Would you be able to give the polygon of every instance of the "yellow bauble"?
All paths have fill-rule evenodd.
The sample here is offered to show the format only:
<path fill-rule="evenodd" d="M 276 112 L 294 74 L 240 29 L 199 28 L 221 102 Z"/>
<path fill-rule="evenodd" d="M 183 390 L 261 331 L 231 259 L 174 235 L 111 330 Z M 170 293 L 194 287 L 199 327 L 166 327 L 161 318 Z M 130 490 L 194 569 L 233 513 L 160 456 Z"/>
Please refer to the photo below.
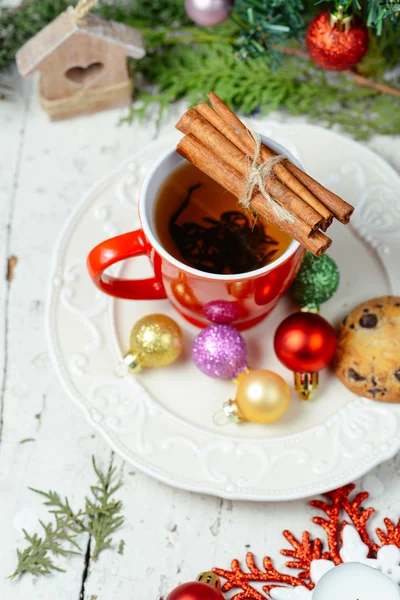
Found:
<path fill-rule="evenodd" d="M 159 314 L 153 314 L 140 319 L 134 326 L 131 332 L 130 341 L 130 353 L 125 357 L 125 361 L 132 370 L 137 371 L 143 368 L 155 368 L 167 366 L 176 360 L 182 352 L 183 346 L 183 336 L 180 328 L 172 319 L 165 315 Z"/>
<path fill-rule="evenodd" d="M 253 370 L 239 380 L 235 404 L 238 417 L 245 420 L 264 424 L 273 422 L 280 418 L 287 411 L 290 400 L 290 389 L 287 383 L 277 374 L 271 371 L 265 370 Z"/>

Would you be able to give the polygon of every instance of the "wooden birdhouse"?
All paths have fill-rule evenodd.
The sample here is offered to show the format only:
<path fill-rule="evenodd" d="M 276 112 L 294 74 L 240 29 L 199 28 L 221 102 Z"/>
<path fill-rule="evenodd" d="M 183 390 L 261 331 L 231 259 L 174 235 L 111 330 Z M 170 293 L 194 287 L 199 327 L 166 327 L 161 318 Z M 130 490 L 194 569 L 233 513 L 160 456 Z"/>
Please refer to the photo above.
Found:
<path fill-rule="evenodd" d="M 61 119 L 130 104 L 132 98 L 133 82 L 128 63 L 127 57 L 139 59 L 145 55 L 143 40 L 140 31 L 123 24 L 105 20 L 94 14 L 86 14 L 85 10 L 79 10 L 81 2 L 74 8 L 70 7 L 44 28 L 18 51 L 16 59 L 20 74 L 25 78 L 40 71 L 39 94 L 42 107 L 49 115 L 51 119 Z"/>

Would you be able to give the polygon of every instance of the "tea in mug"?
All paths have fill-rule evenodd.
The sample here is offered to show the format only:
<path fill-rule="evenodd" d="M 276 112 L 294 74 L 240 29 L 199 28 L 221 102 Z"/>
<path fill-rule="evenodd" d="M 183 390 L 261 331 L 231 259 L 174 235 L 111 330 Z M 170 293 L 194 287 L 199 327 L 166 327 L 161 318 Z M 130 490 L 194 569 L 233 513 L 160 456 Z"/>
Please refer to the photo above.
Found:
<path fill-rule="evenodd" d="M 216 274 L 241 274 L 261 268 L 280 257 L 287 250 L 292 238 L 273 225 L 255 221 L 251 214 L 240 206 L 237 198 L 208 176 L 188 162 L 180 166 L 165 181 L 159 193 L 155 208 L 155 227 L 160 243 L 168 253 L 181 262 L 201 271 Z"/>

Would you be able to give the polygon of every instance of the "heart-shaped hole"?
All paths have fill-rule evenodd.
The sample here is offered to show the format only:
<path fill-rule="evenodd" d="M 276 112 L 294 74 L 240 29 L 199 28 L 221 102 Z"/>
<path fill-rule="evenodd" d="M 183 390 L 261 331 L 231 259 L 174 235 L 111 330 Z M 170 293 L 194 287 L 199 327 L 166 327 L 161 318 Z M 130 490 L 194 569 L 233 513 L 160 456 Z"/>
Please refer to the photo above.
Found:
<path fill-rule="evenodd" d="M 104 64 L 100 62 L 93 62 L 86 67 L 78 66 L 73 67 L 67 70 L 65 74 L 68 79 L 74 83 L 82 86 L 87 85 L 93 82 L 98 79 L 104 69 Z"/>

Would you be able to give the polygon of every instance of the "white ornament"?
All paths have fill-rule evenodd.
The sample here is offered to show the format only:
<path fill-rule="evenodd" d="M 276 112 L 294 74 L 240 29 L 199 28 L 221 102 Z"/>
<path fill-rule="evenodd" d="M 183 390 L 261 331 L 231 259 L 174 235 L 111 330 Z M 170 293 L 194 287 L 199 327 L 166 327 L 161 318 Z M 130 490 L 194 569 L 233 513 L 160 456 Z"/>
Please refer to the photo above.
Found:
<path fill-rule="evenodd" d="M 318 583 L 312 595 L 312 600 L 400 600 L 399 588 L 391 579 L 374 568 L 363 564 L 355 563 L 344 563 L 335 567 L 326 573 Z"/>
<path fill-rule="evenodd" d="M 356 529 L 351 525 L 347 524 L 343 530 L 340 557 L 343 563 L 336 566 L 332 560 L 319 559 L 312 561 L 310 567 L 310 578 L 316 587 L 311 591 L 304 586 L 290 587 L 278 587 L 271 590 L 270 595 L 273 600 L 400 600 L 400 549 L 394 545 L 384 546 L 378 550 L 376 558 L 368 558 L 369 548 L 362 540 Z M 345 565 L 349 569 L 342 569 Z"/>
<path fill-rule="evenodd" d="M 322 559 L 318 560 L 311 561 L 310 572 L 311 579 L 314 584 L 317 584 L 322 577 L 329 571 L 335 567 L 333 561 Z"/>
<path fill-rule="evenodd" d="M 312 600 L 312 591 L 308 590 L 303 586 L 299 586 L 294 588 L 285 588 L 281 587 L 271 590 L 270 595 L 273 600 Z"/>
<path fill-rule="evenodd" d="M 347 524 L 343 531 L 343 544 L 340 553 L 341 558 L 344 563 L 353 562 L 358 562 L 371 567 L 380 571 L 389 577 L 394 583 L 399 584 L 400 580 L 400 550 L 397 546 L 391 545 L 384 546 L 378 550 L 376 559 L 368 558 L 369 549 L 367 545 L 363 543 L 358 533 L 354 527 Z"/>
<path fill-rule="evenodd" d="M 361 562 L 359 563 L 369 564 L 368 553 L 369 553 L 369 549 L 367 545 L 363 543 L 357 530 L 352 526 L 346 525 L 343 531 L 342 540 L 342 546 L 340 552 L 340 556 L 343 562 Z"/>

